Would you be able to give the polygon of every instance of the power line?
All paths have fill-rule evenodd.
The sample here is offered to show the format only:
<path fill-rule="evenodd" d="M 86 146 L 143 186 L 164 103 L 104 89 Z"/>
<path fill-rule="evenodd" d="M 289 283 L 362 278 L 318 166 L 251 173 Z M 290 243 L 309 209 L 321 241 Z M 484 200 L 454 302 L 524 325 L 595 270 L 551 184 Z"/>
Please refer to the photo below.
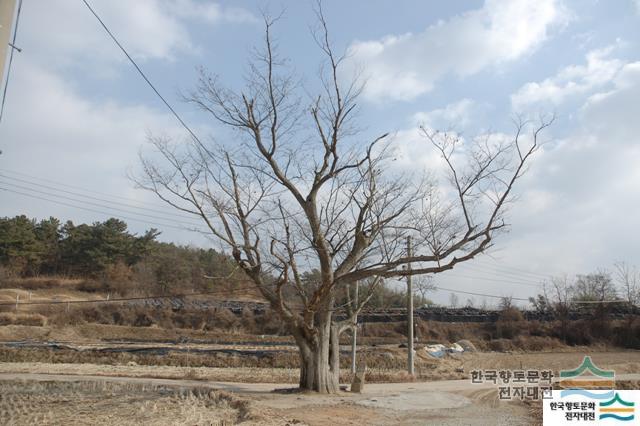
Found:
<path fill-rule="evenodd" d="M 162 101 L 180 123 L 198 143 L 202 146 L 202 142 L 168 102 L 160 93 L 145 74 L 127 51 L 117 39 L 97 13 L 94 10 L 90 5 L 87 0 L 82 0 L 83 2 L 99 22 L 103 28 L 128 59 L 148 85 Z"/>
<path fill-rule="evenodd" d="M 507 269 L 505 270 L 510 270 L 521 273 L 522 274 L 526 274 L 541 277 L 547 279 L 548 279 L 551 274 L 542 274 L 534 272 L 529 271 L 511 266 L 501 265 L 497 268 Z M 490 255 L 487 255 L 488 258 L 495 262 L 498 262 L 498 260 L 494 258 Z"/>
<path fill-rule="evenodd" d="M 148 225 L 154 225 L 176 229 L 183 231 L 196 232 L 194 233 L 206 234 L 207 232 L 197 228 L 188 228 L 151 221 L 144 220 L 119 214 L 108 213 L 103 211 L 84 207 L 60 201 L 50 199 L 14 190 L 0 186 L 0 190 L 2 190 L 32 198 L 53 203 L 83 210 L 104 215 L 108 217 L 114 217 L 126 220 L 130 220 Z"/>
<path fill-rule="evenodd" d="M 433 288 L 444 291 L 448 291 L 454 293 L 458 293 L 470 295 L 487 297 L 494 298 L 502 299 L 506 297 L 508 297 L 513 300 L 527 301 L 528 302 L 529 300 L 525 298 L 512 297 L 508 296 L 500 296 L 488 294 L 480 293 L 470 292 L 459 290 L 455 290 L 438 286 Z"/>
<path fill-rule="evenodd" d="M 474 271 L 477 271 L 488 274 L 492 274 L 503 277 L 514 278 L 514 277 L 521 281 L 539 283 L 544 279 L 548 279 L 548 276 L 544 278 L 536 278 L 524 275 L 523 273 L 509 272 L 505 270 L 501 270 L 496 268 L 492 268 L 484 265 L 472 263 L 462 265 L 460 269 L 468 268 Z"/>
<path fill-rule="evenodd" d="M 503 275 L 495 273 L 490 273 L 478 270 L 473 269 L 468 271 L 458 270 L 463 273 L 469 273 L 475 279 L 495 280 L 497 281 L 532 286 L 540 286 L 541 282 L 510 276 Z M 451 276 L 455 276 L 458 272 L 455 271 L 451 273 Z M 463 275 L 458 275 L 461 277 L 470 277 Z"/>
<path fill-rule="evenodd" d="M 0 172 L 0 177 L 25 183 L 33 186 L 50 189 L 54 191 L 70 194 L 89 199 L 120 205 L 129 208 L 150 211 L 160 215 L 169 216 L 173 218 L 162 217 L 112 207 L 73 198 L 61 196 L 61 197 L 72 201 L 79 202 L 99 207 L 162 220 L 174 220 L 173 216 L 185 220 L 191 219 L 181 214 L 158 212 L 157 210 L 144 207 L 140 207 L 128 204 L 91 196 L 76 192 L 57 188 L 53 186 L 42 184 L 28 180 L 8 176 Z M 461 268 L 469 268 L 473 276 L 450 274 L 450 276 L 483 280 L 505 282 L 512 284 L 535 286 L 541 286 L 540 282 L 520 275 L 514 272 L 491 271 L 482 265 L 466 264 Z M 48 192 L 40 191 L 15 184 L 5 182 L 5 184 L 19 188 L 41 193 L 41 194 L 50 195 Z M 189 226 L 196 226 L 200 224 L 189 221 L 190 222 L 179 222 Z"/>
<path fill-rule="evenodd" d="M 2 120 L 6 99 L 7 91 L 9 84 L 13 58 L 14 52 L 17 48 L 15 47 L 19 21 L 22 5 L 22 0 L 19 0 L 16 18 L 14 26 L 14 30 L 10 47 L 11 49 L 8 62 L 5 83 L 3 90 L 2 100 L 0 108 L 0 123 Z"/>
<path fill-rule="evenodd" d="M 468 279 L 485 281 L 500 282 L 517 285 L 535 287 L 539 287 L 543 284 L 534 284 L 530 283 L 520 282 L 516 280 L 510 280 L 497 278 L 483 277 L 466 275 L 451 273 L 446 275 L 453 278 L 464 278 Z"/>
<path fill-rule="evenodd" d="M 7 185 L 12 187 L 37 193 L 56 197 L 71 201 L 116 211 L 143 217 L 147 217 L 160 220 L 170 220 L 174 223 L 181 224 L 187 226 L 198 226 L 199 224 L 188 222 L 181 222 L 174 219 L 141 213 L 101 204 L 65 196 L 57 194 L 52 194 L 20 185 L 4 182 L 0 180 L 0 184 Z"/>
<path fill-rule="evenodd" d="M 13 170 L 5 169 L 0 169 L 1 172 L 13 174 L 21 176 L 28 178 L 42 181 L 60 186 L 74 189 L 89 193 L 127 201 L 131 203 L 136 203 L 145 206 L 161 208 L 165 208 L 168 206 L 165 204 L 159 204 L 154 203 L 144 202 L 134 199 L 111 194 L 89 189 L 74 185 L 67 184 L 62 182 L 35 176 L 27 174 Z"/>
<path fill-rule="evenodd" d="M 134 206 L 109 200 L 103 199 L 69 191 L 63 190 L 50 186 L 42 184 L 34 183 L 28 181 L 7 176 L 0 173 L 0 178 L 4 178 L 14 180 L 38 187 L 45 188 L 55 191 L 74 195 L 81 197 L 113 204 L 121 205 L 130 208 L 153 212 L 161 215 L 172 216 L 174 217 L 162 217 L 128 210 L 124 210 L 116 207 L 73 198 L 34 189 L 13 183 L 0 181 L 0 183 L 23 189 L 48 195 L 52 195 L 73 201 L 119 211 L 157 219 L 164 220 L 169 220 L 176 221 L 176 216 L 184 220 L 189 220 L 189 222 L 180 222 L 178 223 L 188 224 L 192 226 L 199 225 L 200 223 L 191 222 L 189 217 L 175 214 L 159 212 L 155 210 Z"/>

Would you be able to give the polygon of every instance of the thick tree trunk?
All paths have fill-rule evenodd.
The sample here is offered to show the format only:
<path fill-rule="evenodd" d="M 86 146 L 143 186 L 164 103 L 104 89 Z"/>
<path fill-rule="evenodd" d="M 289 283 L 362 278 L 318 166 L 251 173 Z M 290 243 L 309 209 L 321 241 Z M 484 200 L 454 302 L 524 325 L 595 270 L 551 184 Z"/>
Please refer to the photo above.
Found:
<path fill-rule="evenodd" d="M 318 333 L 316 339 L 312 342 L 297 336 L 296 340 L 298 344 L 301 363 L 299 387 L 303 390 L 308 390 L 323 393 L 336 393 L 339 389 L 339 347 L 338 330 L 337 326 L 331 324 L 330 319 L 327 323 L 323 324 L 318 327 Z"/>

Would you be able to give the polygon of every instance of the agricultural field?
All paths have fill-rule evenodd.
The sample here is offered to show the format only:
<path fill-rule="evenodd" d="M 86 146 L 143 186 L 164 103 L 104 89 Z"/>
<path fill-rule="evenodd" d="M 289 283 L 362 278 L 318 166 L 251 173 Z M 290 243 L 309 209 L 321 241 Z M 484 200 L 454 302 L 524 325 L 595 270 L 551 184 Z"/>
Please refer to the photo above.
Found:
<path fill-rule="evenodd" d="M 554 336 L 555 323 L 527 321 L 520 317 L 486 323 L 426 321 L 418 319 L 414 377 L 407 375 L 406 323 L 392 319 L 367 324 L 359 329 L 357 364 L 366 367 L 366 382 L 363 394 L 348 393 L 353 376 L 350 370 L 350 335 L 345 332 L 340 341 L 340 381 L 343 390 L 334 396 L 296 392 L 300 361 L 294 341 L 266 311 L 243 308 L 260 300 L 222 301 L 206 296 L 143 304 L 114 303 L 88 307 L 60 304 L 51 306 L 27 305 L 27 300 L 105 300 L 109 294 L 83 291 L 79 280 L 48 281 L 31 279 L 23 288 L 0 288 L 0 299 L 6 303 L 20 296 L 26 305 L 5 307 L 0 314 L 0 415 L 7 424 L 59 424 L 73 418 L 73 424 L 281 424 L 330 425 L 338 415 L 345 424 L 473 424 L 492 419 L 493 424 L 535 424 L 541 417 L 539 403 L 527 402 L 498 403 L 496 388 L 469 384 L 469 372 L 474 369 L 562 369 L 575 367 L 586 353 L 592 356 L 597 365 L 625 376 L 640 373 L 640 351 L 619 348 L 603 340 L 586 345 L 568 345 Z M 448 345 L 464 339 L 475 349 L 436 358 L 424 349 L 435 342 Z"/>
<path fill-rule="evenodd" d="M 19 425 L 24 424 L 53 425 L 65 424 L 84 425 L 132 425 L 147 424 L 164 425 L 187 424 L 233 424 L 241 422 L 245 424 L 258 424 L 250 411 L 248 402 L 224 392 L 198 388 L 178 388 L 165 386 L 97 381 L 82 382 L 38 381 L 20 381 L 2 380 L 0 384 L 0 416 L 3 424 Z M 259 424 L 270 424 L 269 418 L 261 417 Z"/>

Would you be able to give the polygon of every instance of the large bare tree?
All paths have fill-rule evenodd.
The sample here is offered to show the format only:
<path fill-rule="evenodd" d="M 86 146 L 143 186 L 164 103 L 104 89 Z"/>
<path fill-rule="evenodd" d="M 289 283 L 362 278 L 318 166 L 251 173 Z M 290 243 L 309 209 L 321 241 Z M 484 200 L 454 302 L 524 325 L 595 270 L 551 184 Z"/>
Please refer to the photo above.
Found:
<path fill-rule="evenodd" d="M 254 53 L 242 90 L 225 89 L 216 78 L 203 70 L 198 85 L 186 98 L 229 132 L 210 145 L 194 140 L 179 144 L 160 137 L 151 137 L 156 153 L 141 155 L 142 171 L 135 181 L 176 208 L 201 218 L 209 234 L 230 253 L 241 269 L 287 325 L 298 346 L 301 361 L 300 388 L 330 393 L 339 390 L 339 335 L 353 325 L 353 317 L 363 308 L 376 285 L 390 278 L 444 272 L 485 252 L 492 244 L 494 236 L 508 227 L 503 215 L 516 181 L 522 176 L 532 155 L 540 145 L 540 133 L 553 120 L 542 120 L 534 125 L 518 119 L 514 136 L 508 138 L 486 135 L 472 140 L 422 127 L 425 146 L 441 156 L 448 180 L 442 185 L 422 171 L 404 173 L 393 167 L 393 139 L 387 132 L 365 142 L 357 124 L 357 100 L 363 88 L 358 79 L 345 79 L 345 55 L 335 54 L 321 7 L 317 8 L 318 26 L 313 35 L 324 61 L 316 85 L 302 85 L 277 53 L 272 31 L 277 19 L 264 18 L 264 45 Z M 357 305 L 348 291 L 357 280 L 362 284 Z M 413 238 L 414 251 L 408 256 L 405 242 L 407 235 Z"/>

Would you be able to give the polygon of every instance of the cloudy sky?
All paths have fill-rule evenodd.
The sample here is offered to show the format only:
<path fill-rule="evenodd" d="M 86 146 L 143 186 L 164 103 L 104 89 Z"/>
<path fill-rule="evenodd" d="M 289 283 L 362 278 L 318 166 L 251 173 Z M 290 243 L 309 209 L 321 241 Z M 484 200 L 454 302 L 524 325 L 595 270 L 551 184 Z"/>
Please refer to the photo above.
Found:
<path fill-rule="evenodd" d="M 551 274 L 589 272 L 621 260 L 640 265 L 637 237 L 640 220 L 640 0 L 570 0 L 431 2 L 402 0 L 344 1 L 326 0 L 325 9 L 336 48 L 350 51 L 350 67 L 364 70 L 369 81 L 361 102 L 361 119 L 370 133 L 391 131 L 395 136 L 402 164 L 417 169 L 434 163 L 417 132 L 419 122 L 438 128 L 453 128 L 468 135 L 489 130 L 510 133 L 514 114 L 534 115 L 554 111 L 558 120 L 546 136 L 549 142 L 537 155 L 530 170 L 517 189 L 519 200 L 510 210 L 511 232 L 502 237 L 490 255 L 436 278 L 439 286 L 465 291 L 527 298 L 539 291 L 538 282 Z M 81 0 L 24 0 L 16 42 L 23 52 L 15 55 L 0 136 L 0 216 L 27 215 L 41 219 L 50 216 L 87 223 L 113 216 L 124 217 L 136 233 L 153 226 L 163 231 L 162 239 L 204 246 L 208 242 L 199 235 L 179 229 L 188 221 L 138 189 L 126 178 L 127 170 L 137 167 L 137 155 L 150 133 L 184 137 L 184 132 L 100 27 Z M 160 90 L 200 136 L 214 135 L 218 129 L 208 118 L 180 101 L 179 92 L 192 89 L 201 64 L 232 86 L 239 85 L 249 53 L 261 39 L 260 10 L 286 11 L 275 30 L 281 50 L 305 79 L 314 79 L 320 58 L 309 32 L 314 19 L 310 1 L 92 0 L 95 9 Z M 440 290 L 432 298 L 445 304 L 450 293 Z M 469 296 L 459 293 L 461 303 Z"/>

